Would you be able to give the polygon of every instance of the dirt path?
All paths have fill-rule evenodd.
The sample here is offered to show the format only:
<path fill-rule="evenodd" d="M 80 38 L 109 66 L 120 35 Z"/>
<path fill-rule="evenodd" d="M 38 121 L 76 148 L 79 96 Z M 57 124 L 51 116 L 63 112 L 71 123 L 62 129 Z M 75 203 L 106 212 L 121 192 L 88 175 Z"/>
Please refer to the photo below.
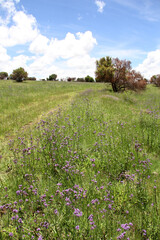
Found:
<path fill-rule="evenodd" d="M 102 98 L 110 98 L 114 100 L 119 101 L 121 99 L 117 97 L 112 95 L 102 95 Z"/>

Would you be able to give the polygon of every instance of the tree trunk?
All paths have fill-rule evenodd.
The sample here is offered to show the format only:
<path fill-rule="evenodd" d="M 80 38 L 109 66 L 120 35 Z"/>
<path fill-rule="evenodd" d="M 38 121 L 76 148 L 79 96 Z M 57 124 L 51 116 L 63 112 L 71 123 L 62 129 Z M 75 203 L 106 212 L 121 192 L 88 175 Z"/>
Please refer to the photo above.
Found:
<path fill-rule="evenodd" d="M 114 92 L 118 92 L 118 89 L 116 83 L 112 83 L 112 88 Z"/>

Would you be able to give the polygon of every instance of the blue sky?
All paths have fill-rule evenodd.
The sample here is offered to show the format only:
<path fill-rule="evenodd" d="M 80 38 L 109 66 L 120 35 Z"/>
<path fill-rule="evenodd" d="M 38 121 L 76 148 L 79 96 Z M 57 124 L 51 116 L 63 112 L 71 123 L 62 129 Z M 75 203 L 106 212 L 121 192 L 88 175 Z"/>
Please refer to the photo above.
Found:
<path fill-rule="evenodd" d="M 39 78 L 45 78 L 55 72 L 59 78 L 68 76 L 79 77 L 84 77 L 88 74 L 94 76 L 96 59 L 106 56 L 117 57 L 124 59 L 131 60 L 133 68 L 142 73 L 145 77 L 149 78 L 154 74 L 160 73 L 160 0 L 57 0 L 0 0 L 0 71 L 6 71 L 10 74 L 14 68 L 24 67 L 30 75 Z"/>

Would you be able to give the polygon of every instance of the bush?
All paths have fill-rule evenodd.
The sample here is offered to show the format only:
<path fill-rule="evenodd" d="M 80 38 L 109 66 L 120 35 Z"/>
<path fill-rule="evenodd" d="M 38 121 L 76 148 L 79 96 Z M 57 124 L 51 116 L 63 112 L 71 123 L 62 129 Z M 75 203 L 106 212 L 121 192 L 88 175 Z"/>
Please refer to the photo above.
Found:
<path fill-rule="evenodd" d="M 36 81 L 36 78 L 34 77 L 28 77 L 27 80 L 32 81 Z"/>
<path fill-rule="evenodd" d="M 83 78 L 77 78 L 77 82 L 85 82 L 85 79 Z"/>
<path fill-rule="evenodd" d="M 68 76 L 67 81 L 69 82 L 73 81 L 72 82 L 76 80 L 76 78 L 73 78 L 69 77 Z"/>
<path fill-rule="evenodd" d="M 153 75 L 150 80 L 151 83 L 155 84 L 155 86 L 160 87 L 160 74 L 156 74 L 158 75 Z"/>
<path fill-rule="evenodd" d="M 85 77 L 85 81 L 88 82 L 94 82 L 94 79 L 88 75 Z"/>

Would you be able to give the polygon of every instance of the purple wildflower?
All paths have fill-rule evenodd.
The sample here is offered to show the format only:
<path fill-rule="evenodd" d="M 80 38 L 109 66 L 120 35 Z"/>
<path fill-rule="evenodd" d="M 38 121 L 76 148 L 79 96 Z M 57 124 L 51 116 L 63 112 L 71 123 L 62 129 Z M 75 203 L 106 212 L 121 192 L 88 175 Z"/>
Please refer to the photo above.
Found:
<path fill-rule="evenodd" d="M 79 225 L 78 225 L 74 228 L 77 230 L 79 230 Z"/>
<path fill-rule="evenodd" d="M 55 215 L 59 214 L 58 213 L 58 210 L 56 208 L 54 211 Z"/>
<path fill-rule="evenodd" d="M 75 208 L 74 211 L 74 215 L 78 217 L 82 216 L 84 214 L 77 208 Z"/>

